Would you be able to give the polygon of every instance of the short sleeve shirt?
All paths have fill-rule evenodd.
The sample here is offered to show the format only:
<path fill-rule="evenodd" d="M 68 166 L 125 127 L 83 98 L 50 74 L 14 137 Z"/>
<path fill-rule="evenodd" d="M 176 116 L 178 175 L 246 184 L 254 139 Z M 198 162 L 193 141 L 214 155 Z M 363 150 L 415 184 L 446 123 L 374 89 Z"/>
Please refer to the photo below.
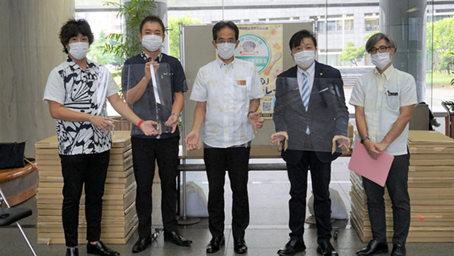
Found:
<path fill-rule="evenodd" d="M 106 116 L 106 99 L 119 91 L 118 85 L 116 84 L 107 68 L 87 59 L 87 69 L 84 71 L 73 61 L 68 56 L 68 59 L 56 67 L 50 72 L 45 89 L 43 101 L 53 101 L 61 104 L 66 108 L 72 111 L 90 114 L 94 114 Z M 105 132 L 101 129 L 89 122 L 71 122 L 58 119 L 56 127 L 59 144 L 59 154 L 64 155 L 92 154 L 101 153 L 110 149 L 112 145 L 111 135 L 109 131 Z M 100 92 L 105 89 L 105 94 Z M 99 77 L 103 77 L 100 82 Z M 98 100 L 98 94 L 100 94 L 100 98 Z"/>
<path fill-rule="evenodd" d="M 174 99 L 174 94 L 178 92 L 186 92 L 188 88 L 187 87 L 186 78 L 181 64 L 179 60 L 171 56 L 161 53 L 156 60 L 159 63 L 166 63 L 169 70 L 169 72 L 164 72 L 162 79 L 164 81 L 168 81 L 167 85 L 171 86 L 172 104 Z M 144 65 L 151 60 L 145 53 L 141 53 L 125 61 L 122 73 L 122 89 L 123 93 L 135 87 L 145 75 Z M 164 111 L 171 109 L 169 105 L 166 110 L 161 106 L 155 104 L 155 97 L 151 79 L 143 95 L 133 105 L 133 112 L 139 117 L 144 120 L 157 120 L 156 115 L 158 107 L 161 111 L 158 110 L 158 114 L 164 115 Z M 156 139 L 156 136 L 146 136 L 137 126 L 133 125 L 131 133 L 132 136 L 147 139 Z M 179 136 L 178 125 L 174 133 L 162 133 L 160 136 L 161 139 L 169 138 Z M 169 116 L 171 113 L 167 113 Z"/>
<path fill-rule="evenodd" d="M 263 88 L 256 68 L 253 63 L 235 58 L 231 63 L 227 64 L 218 59 L 206 65 L 199 69 L 193 88 L 190 99 L 199 102 L 206 102 L 206 112 L 201 137 L 204 143 L 211 147 L 225 148 L 237 145 L 241 145 L 251 141 L 254 137 L 254 133 L 252 125 L 248 121 L 248 113 L 250 100 L 264 97 Z"/>
<path fill-rule="evenodd" d="M 376 68 L 360 77 L 356 82 L 352 91 L 350 102 L 351 105 L 364 107 L 365 116 L 367 127 L 368 135 L 372 142 L 378 143 L 382 141 L 391 129 L 398 118 L 400 114 L 400 108 L 403 107 L 413 105 L 417 103 L 416 87 L 414 78 L 409 74 L 396 69 L 392 65 L 380 75 Z M 409 124 L 407 124 L 404 130 L 389 146 L 385 151 L 392 155 L 402 155 L 407 154 L 407 142 L 408 138 Z"/>

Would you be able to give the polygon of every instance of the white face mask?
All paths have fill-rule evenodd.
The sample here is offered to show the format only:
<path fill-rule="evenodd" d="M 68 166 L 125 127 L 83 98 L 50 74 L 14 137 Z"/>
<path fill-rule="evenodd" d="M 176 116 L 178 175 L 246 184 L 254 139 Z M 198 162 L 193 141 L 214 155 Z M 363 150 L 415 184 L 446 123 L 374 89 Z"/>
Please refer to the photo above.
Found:
<path fill-rule="evenodd" d="M 78 60 L 80 60 L 84 59 L 89 51 L 89 43 L 83 42 L 75 42 L 77 43 L 72 43 L 68 44 L 70 47 L 69 54 L 73 57 Z"/>
<path fill-rule="evenodd" d="M 378 53 L 371 55 L 371 60 L 374 65 L 381 70 L 382 70 L 391 62 L 390 53 L 391 52 L 386 52 L 382 53 Z"/>
<path fill-rule="evenodd" d="M 294 59 L 296 64 L 302 68 L 306 68 L 311 66 L 313 63 L 315 59 L 315 50 L 304 50 L 306 51 L 301 51 L 294 54 L 293 53 Z"/>
<path fill-rule="evenodd" d="M 142 36 L 142 45 L 148 50 L 154 52 L 152 51 L 156 51 L 160 49 L 162 45 L 162 41 L 163 37 L 156 35 L 146 35 Z"/>
<path fill-rule="evenodd" d="M 225 42 L 227 43 L 216 44 L 217 46 L 217 51 L 219 56 L 223 59 L 230 59 L 234 54 L 236 44 L 234 43 L 229 43 Z"/>

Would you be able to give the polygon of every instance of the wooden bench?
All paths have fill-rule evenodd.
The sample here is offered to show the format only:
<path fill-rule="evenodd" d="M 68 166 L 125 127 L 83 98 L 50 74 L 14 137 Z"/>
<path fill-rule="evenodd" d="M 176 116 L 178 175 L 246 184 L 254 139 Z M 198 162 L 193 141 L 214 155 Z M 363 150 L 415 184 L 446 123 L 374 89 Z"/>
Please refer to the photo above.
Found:
<path fill-rule="evenodd" d="M 27 200 L 35 195 L 37 191 L 38 185 L 38 174 L 36 165 L 33 163 L 27 163 L 23 168 L 0 169 L 0 185 L 10 205 L 13 206 Z M 5 207 L 4 203 L 1 207 Z"/>

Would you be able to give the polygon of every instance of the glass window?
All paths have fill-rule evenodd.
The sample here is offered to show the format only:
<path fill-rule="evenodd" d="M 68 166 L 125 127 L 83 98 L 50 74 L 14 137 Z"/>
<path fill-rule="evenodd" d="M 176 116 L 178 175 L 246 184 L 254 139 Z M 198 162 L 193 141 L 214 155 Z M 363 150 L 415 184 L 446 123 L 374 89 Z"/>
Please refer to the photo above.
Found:
<path fill-rule="evenodd" d="M 379 18 L 366 18 L 365 21 L 365 30 L 368 31 L 378 31 L 379 29 Z"/>
<path fill-rule="evenodd" d="M 217 0 L 167 0 L 168 17 L 179 17 L 188 15 L 206 24 L 215 23 L 220 20 L 233 20 L 239 23 L 272 22 L 285 21 L 284 22 L 318 20 L 318 61 L 336 66 L 346 78 L 345 89 L 351 88 L 353 79 L 372 67 L 368 53 L 362 56 L 350 54 L 349 60 L 344 60 L 341 55 L 345 52 L 351 53 L 360 50 L 365 44 L 365 39 L 372 33 L 379 30 L 380 13 L 379 0 L 367 0 L 367 7 L 359 3 L 346 6 L 339 5 L 339 1 L 321 0 L 310 0 L 302 2 L 301 0 L 231 0 L 227 1 Z M 424 28 L 417 24 L 412 27 L 412 32 L 424 29 L 427 33 L 426 44 L 427 48 L 426 55 L 427 70 L 426 81 L 426 101 L 435 112 L 446 112 L 441 106 L 442 100 L 454 100 L 454 91 L 451 86 L 454 59 L 450 59 L 446 54 L 454 51 L 451 47 L 454 43 L 449 41 L 448 30 L 439 28 L 447 28 L 454 18 L 454 7 L 446 1 L 428 1 L 427 8 L 427 27 Z M 116 18 L 115 13 L 103 6 L 104 0 L 75 0 L 76 6 L 76 17 L 87 19 L 92 27 L 96 42 L 105 34 L 122 31 L 122 19 Z M 123 2 L 123 0 L 110 0 L 118 2 Z"/>

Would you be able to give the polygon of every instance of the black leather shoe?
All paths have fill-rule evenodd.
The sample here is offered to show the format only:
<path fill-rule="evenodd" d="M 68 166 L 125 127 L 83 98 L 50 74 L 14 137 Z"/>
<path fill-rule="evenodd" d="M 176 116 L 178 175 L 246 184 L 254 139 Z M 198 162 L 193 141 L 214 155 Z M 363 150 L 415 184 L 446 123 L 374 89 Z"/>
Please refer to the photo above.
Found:
<path fill-rule="evenodd" d="M 375 240 L 371 240 L 367 246 L 367 247 L 364 248 L 356 252 L 357 255 L 362 256 L 374 255 L 376 254 L 387 253 L 388 251 L 388 244 L 386 243 L 379 243 L 379 242 Z"/>
<path fill-rule="evenodd" d="M 245 238 L 234 238 L 234 251 L 238 254 L 243 254 L 247 252 L 248 248 L 244 239 Z"/>
<path fill-rule="evenodd" d="M 220 246 L 221 247 L 224 245 L 225 241 L 224 236 L 220 237 L 213 237 L 208 245 L 207 244 L 206 251 L 208 253 L 214 253 L 220 250 Z"/>
<path fill-rule="evenodd" d="M 151 236 L 150 236 L 143 238 L 139 238 L 139 239 L 134 245 L 131 252 L 136 253 L 143 251 L 150 245 L 152 241 Z"/>
<path fill-rule="evenodd" d="M 406 251 L 405 247 L 399 244 L 394 244 L 393 247 L 392 251 L 391 256 L 406 256 Z"/>
<path fill-rule="evenodd" d="M 120 254 L 120 253 L 113 251 L 107 247 L 100 241 L 99 241 L 94 245 L 92 245 L 89 241 L 87 244 L 87 253 L 89 254 L 93 254 L 107 256 L 119 256 Z"/>
<path fill-rule="evenodd" d="M 298 252 L 300 252 L 305 251 L 306 247 L 303 240 L 298 240 L 294 238 L 291 238 L 287 244 L 283 247 L 278 250 L 277 254 L 283 256 L 291 256 Z"/>
<path fill-rule="evenodd" d="M 317 250 L 318 253 L 323 255 L 326 256 L 338 256 L 338 254 L 335 250 L 331 243 L 328 241 L 324 241 L 318 245 Z"/>
<path fill-rule="evenodd" d="M 170 232 L 168 231 L 164 231 L 164 241 L 169 241 L 177 245 L 182 246 L 188 247 L 189 246 L 192 244 L 192 241 L 185 238 L 175 231 Z"/>
<path fill-rule="evenodd" d="M 67 248 L 66 255 L 67 256 L 79 256 L 78 252 L 78 248 L 72 247 L 71 248 Z"/>

